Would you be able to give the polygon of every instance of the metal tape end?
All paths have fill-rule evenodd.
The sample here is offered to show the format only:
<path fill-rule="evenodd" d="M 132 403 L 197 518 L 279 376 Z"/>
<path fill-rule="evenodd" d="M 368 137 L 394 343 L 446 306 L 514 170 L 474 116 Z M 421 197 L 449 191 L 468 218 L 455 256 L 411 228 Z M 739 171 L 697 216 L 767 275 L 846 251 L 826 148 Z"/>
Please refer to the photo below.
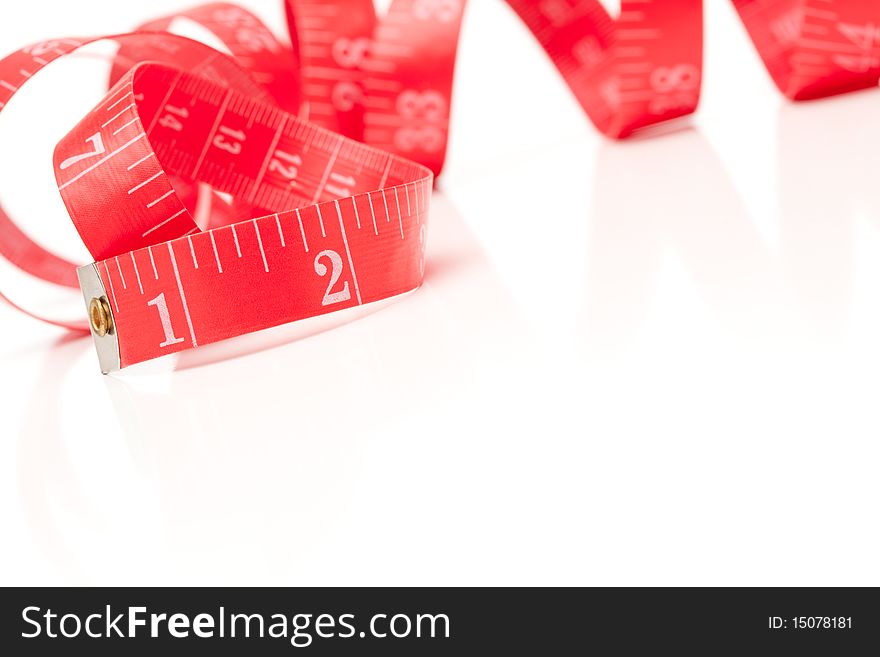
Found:
<path fill-rule="evenodd" d="M 85 302 L 90 329 L 94 340 L 102 373 L 107 374 L 121 369 L 116 326 L 105 288 L 95 263 L 77 269 L 77 274 Z"/>

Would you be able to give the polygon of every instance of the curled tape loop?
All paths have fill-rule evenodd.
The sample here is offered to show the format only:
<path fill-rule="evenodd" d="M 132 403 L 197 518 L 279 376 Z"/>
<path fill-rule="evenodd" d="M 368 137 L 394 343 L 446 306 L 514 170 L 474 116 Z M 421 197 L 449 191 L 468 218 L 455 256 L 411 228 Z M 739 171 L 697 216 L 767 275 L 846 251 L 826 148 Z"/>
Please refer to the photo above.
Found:
<path fill-rule="evenodd" d="M 377 16 L 371 0 L 286 0 L 291 43 L 282 42 L 251 13 L 230 3 L 213 3 L 150 21 L 131 34 L 106 37 L 119 44 L 107 95 L 56 147 L 53 161 L 58 188 L 75 227 L 96 262 L 79 272 L 93 313 L 100 309 L 100 338 L 112 336 L 118 367 L 284 323 L 398 295 L 416 289 L 423 279 L 427 217 L 433 180 L 443 167 L 447 148 L 453 73 L 465 0 L 394 0 L 386 14 Z M 598 0 L 507 0 L 551 58 L 590 120 L 607 137 L 620 138 L 695 112 L 702 81 L 702 0 L 622 0 L 619 15 L 611 16 Z M 776 85 L 785 96 L 799 101 L 875 86 L 880 78 L 880 6 L 858 0 L 734 0 L 735 6 Z M 25 273 L 62 287 L 77 287 L 73 265 L 36 244 L 0 208 L 0 255 Z M 0 61 L 0 111 L 33 75 L 56 59 L 99 39 L 59 39 L 25 48 Z M 175 18 L 187 18 L 211 30 L 230 55 L 167 32 Z M 195 200 L 206 187 L 215 191 L 209 212 L 197 222 Z M 88 326 L 40 317 L 71 329 Z"/>

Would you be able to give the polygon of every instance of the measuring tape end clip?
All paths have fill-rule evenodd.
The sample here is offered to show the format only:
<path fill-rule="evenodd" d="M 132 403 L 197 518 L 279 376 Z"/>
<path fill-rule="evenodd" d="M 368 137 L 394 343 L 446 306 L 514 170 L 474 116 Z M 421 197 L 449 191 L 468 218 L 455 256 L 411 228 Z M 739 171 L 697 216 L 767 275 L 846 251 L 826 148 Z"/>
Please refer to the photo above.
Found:
<path fill-rule="evenodd" d="M 96 264 L 91 264 L 77 269 L 77 275 L 83 295 L 89 320 L 89 327 L 94 340 L 101 370 L 104 375 L 121 370 L 118 339 L 113 314 L 109 302 L 106 290 L 98 272 Z"/>

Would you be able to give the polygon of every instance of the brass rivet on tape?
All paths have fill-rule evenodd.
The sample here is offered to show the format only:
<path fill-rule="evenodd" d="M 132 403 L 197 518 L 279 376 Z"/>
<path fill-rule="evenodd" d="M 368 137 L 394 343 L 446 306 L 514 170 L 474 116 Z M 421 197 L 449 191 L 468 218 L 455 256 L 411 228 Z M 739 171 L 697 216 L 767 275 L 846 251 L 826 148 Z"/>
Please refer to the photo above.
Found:
<path fill-rule="evenodd" d="M 89 315 L 91 326 L 94 331 L 99 337 L 103 337 L 111 333 L 113 329 L 113 320 L 109 305 L 106 299 L 102 297 L 92 299 L 89 306 Z"/>

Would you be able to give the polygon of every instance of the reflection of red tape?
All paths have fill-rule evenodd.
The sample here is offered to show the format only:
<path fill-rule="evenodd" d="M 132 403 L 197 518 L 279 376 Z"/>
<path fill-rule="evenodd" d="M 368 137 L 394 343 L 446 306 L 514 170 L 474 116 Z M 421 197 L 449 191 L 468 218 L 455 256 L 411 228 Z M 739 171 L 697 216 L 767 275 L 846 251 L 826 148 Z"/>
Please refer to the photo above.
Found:
<path fill-rule="evenodd" d="M 433 175 L 441 171 L 446 151 L 453 70 L 465 0 L 394 0 L 387 15 L 377 18 L 371 0 L 287 0 L 286 8 L 294 48 L 279 42 L 255 16 L 231 4 L 216 3 L 152 21 L 133 34 L 113 37 L 120 45 L 108 96 L 57 145 L 54 161 L 59 190 L 78 232 L 94 257 L 112 314 L 121 366 L 279 324 L 392 296 L 417 288 L 423 276 L 425 231 Z M 507 0 L 549 54 L 587 114 L 602 133 L 616 138 L 693 112 L 698 104 L 702 73 L 702 6 L 700 0 L 623 0 L 620 15 L 614 20 L 597 0 Z M 875 85 L 880 77 L 880 8 L 859 0 L 733 0 L 776 85 L 791 99 L 814 98 Z M 25 271 L 54 283 L 71 284 L 68 264 L 34 244 L 0 211 L 0 254 Z M 0 61 L 0 111 L 28 78 L 54 60 L 94 40 L 61 40 L 31 46 Z M 176 16 L 190 18 L 213 32 L 229 49 L 231 57 L 165 31 Z M 196 182 L 234 197 L 231 206 L 219 201 L 205 233 L 192 221 Z"/>

